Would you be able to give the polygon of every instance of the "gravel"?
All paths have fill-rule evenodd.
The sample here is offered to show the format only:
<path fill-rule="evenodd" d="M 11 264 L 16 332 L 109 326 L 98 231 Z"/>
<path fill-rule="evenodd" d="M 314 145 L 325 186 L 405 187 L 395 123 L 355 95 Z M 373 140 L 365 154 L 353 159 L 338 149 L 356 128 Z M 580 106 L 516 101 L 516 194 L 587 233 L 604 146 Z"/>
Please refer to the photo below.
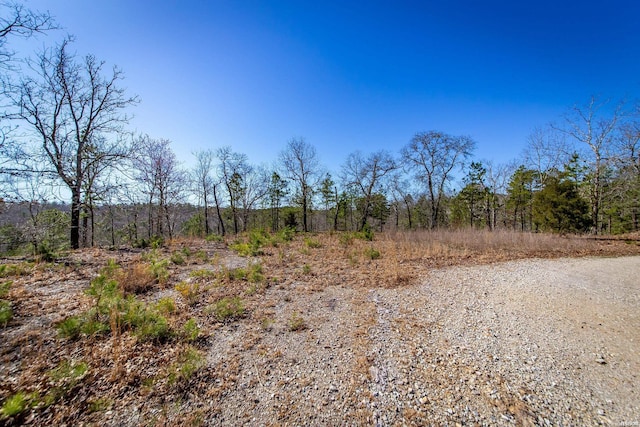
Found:
<path fill-rule="evenodd" d="M 206 418 L 206 424 L 305 425 L 633 425 L 640 420 L 640 401 L 637 387 L 640 370 L 639 257 L 515 261 L 492 265 L 434 270 L 417 285 L 391 289 L 363 289 L 329 285 L 322 290 L 305 288 L 304 282 L 271 289 L 265 298 L 272 298 L 273 327 L 268 331 L 255 331 L 254 346 L 232 349 L 217 360 L 238 361 L 238 380 L 218 402 L 216 415 Z M 294 311 L 303 314 L 308 329 L 296 332 L 288 330 L 287 320 Z M 233 332 L 237 343 L 251 332 Z M 225 336 L 216 336 L 223 343 Z"/>

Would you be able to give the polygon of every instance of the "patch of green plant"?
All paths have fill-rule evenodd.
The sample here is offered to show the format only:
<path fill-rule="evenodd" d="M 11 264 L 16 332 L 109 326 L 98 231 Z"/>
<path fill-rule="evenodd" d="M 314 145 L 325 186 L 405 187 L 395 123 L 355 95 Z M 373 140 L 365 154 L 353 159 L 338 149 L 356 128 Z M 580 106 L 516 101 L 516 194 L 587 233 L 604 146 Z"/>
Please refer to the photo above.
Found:
<path fill-rule="evenodd" d="M 83 321 L 79 316 L 70 316 L 57 324 L 56 328 L 58 331 L 58 335 L 63 338 L 73 339 L 77 338 L 80 334 L 82 329 Z"/>
<path fill-rule="evenodd" d="M 126 309 L 121 315 L 123 325 L 130 328 L 140 341 L 161 341 L 171 337 L 171 331 L 166 318 L 159 313 L 142 302 L 137 300 L 132 295 L 126 299 Z"/>
<path fill-rule="evenodd" d="M 318 241 L 314 239 L 309 238 L 305 238 L 304 240 L 306 247 L 314 249 L 317 248 L 321 248 L 322 246 L 322 244 Z"/>
<path fill-rule="evenodd" d="M 164 243 L 164 238 L 161 236 L 156 236 L 158 235 L 154 236 L 150 239 L 149 246 L 153 249 L 157 249 L 163 247 L 165 242 Z"/>
<path fill-rule="evenodd" d="M 0 264 L 0 278 L 11 277 L 16 276 L 14 277 L 22 276 L 30 274 L 31 269 L 33 268 L 33 264 L 29 263 L 23 263 L 19 264 Z"/>
<path fill-rule="evenodd" d="M 289 242 L 292 241 L 295 236 L 296 232 L 294 228 L 290 227 L 286 227 L 284 228 L 278 232 L 277 237 L 281 240 L 285 242 Z"/>
<path fill-rule="evenodd" d="M 358 233 L 358 237 L 364 240 L 371 241 L 375 240 L 374 239 L 374 234 L 373 230 L 370 226 L 369 224 L 365 224 L 361 231 Z"/>
<path fill-rule="evenodd" d="M 9 322 L 12 318 L 13 317 L 13 313 L 10 302 L 6 300 L 0 300 L 0 324 L 2 327 L 6 327 Z"/>
<path fill-rule="evenodd" d="M 14 417 L 21 414 L 32 406 L 37 403 L 38 397 L 38 393 L 26 393 L 22 391 L 19 391 L 6 399 L 0 409 L 0 415 L 3 417 Z"/>
<path fill-rule="evenodd" d="M 261 321 L 261 325 L 260 323 L 261 329 L 263 329 L 265 331 L 269 331 L 272 329 L 274 322 L 275 322 L 273 318 L 269 317 L 264 317 Z"/>
<path fill-rule="evenodd" d="M 248 271 L 243 268 L 240 267 L 236 268 L 224 269 L 224 273 L 227 279 L 231 281 L 238 280 L 245 280 L 247 277 L 247 272 Z"/>
<path fill-rule="evenodd" d="M 246 276 L 248 281 L 252 283 L 258 283 L 263 281 L 264 277 L 261 263 L 252 263 L 248 265 L 248 270 Z"/>
<path fill-rule="evenodd" d="M 65 360 L 64 360 L 55 368 L 48 372 L 49 378 L 54 381 L 72 384 L 76 384 L 78 380 L 82 378 L 88 370 L 88 364 L 82 361 L 75 363 Z"/>
<path fill-rule="evenodd" d="M 258 246 L 252 245 L 249 243 L 237 242 L 230 245 L 229 248 L 235 251 L 239 255 L 244 257 L 248 257 L 259 256 L 264 254 L 263 250 Z"/>
<path fill-rule="evenodd" d="M 344 232 L 339 235 L 339 241 L 341 245 L 346 246 L 350 246 L 352 245 L 355 238 L 354 233 L 350 232 Z"/>
<path fill-rule="evenodd" d="M 189 305 L 193 305 L 197 303 L 200 293 L 200 284 L 196 282 L 182 281 L 175 285 L 175 290 L 181 294 L 181 295 Z"/>
<path fill-rule="evenodd" d="M 185 256 L 180 252 L 176 251 L 171 254 L 170 260 L 173 264 L 178 265 L 183 265 L 186 263 Z"/>
<path fill-rule="evenodd" d="M 193 254 L 192 253 L 191 249 L 187 246 L 183 246 L 181 249 L 181 254 L 188 258 L 189 257 Z"/>
<path fill-rule="evenodd" d="M 377 250 L 371 247 L 364 249 L 364 255 L 368 258 L 372 260 L 375 260 L 380 258 L 381 257 L 381 253 Z"/>
<path fill-rule="evenodd" d="M 192 347 L 189 347 L 179 355 L 178 361 L 169 368 L 168 380 L 170 385 L 175 385 L 176 383 L 189 381 L 198 370 L 205 365 L 205 360 L 201 353 L 196 349 Z"/>
<path fill-rule="evenodd" d="M 218 276 L 218 272 L 212 270 L 206 269 L 198 269 L 190 272 L 189 275 L 190 277 L 198 279 L 198 278 L 205 279 L 215 278 Z"/>
<path fill-rule="evenodd" d="M 243 300 L 239 297 L 225 297 L 219 300 L 209 307 L 208 311 L 215 315 L 218 321 L 226 321 L 243 316 L 245 312 Z"/>
<path fill-rule="evenodd" d="M 208 260 L 208 256 L 206 251 L 201 249 L 202 250 L 198 250 L 195 254 L 195 258 L 202 262 L 207 262 Z"/>
<path fill-rule="evenodd" d="M 173 298 L 169 297 L 162 297 L 156 304 L 156 310 L 161 313 L 165 315 L 171 314 L 175 312 L 176 310 L 175 302 Z"/>
<path fill-rule="evenodd" d="M 290 332 L 291 331 L 299 331 L 305 329 L 306 329 L 307 325 L 305 320 L 300 313 L 296 312 L 293 312 L 290 318 L 288 323 Z"/>
<path fill-rule="evenodd" d="M 210 234 L 204 239 L 208 242 L 223 242 L 224 240 L 223 236 L 216 234 Z"/>
<path fill-rule="evenodd" d="M 250 285 L 245 292 L 246 295 L 248 296 L 252 296 L 256 294 L 258 290 L 257 284 L 256 286 L 255 282 L 254 284 Z"/>
<path fill-rule="evenodd" d="M 181 333 L 183 339 L 188 342 L 193 342 L 199 337 L 200 333 L 200 329 L 195 319 L 191 318 L 184 324 Z"/>
<path fill-rule="evenodd" d="M 5 297 L 8 293 L 13 282 L 11 281 L 8 281 L 0 283 L 0 297 Z"/>
<path fill-rule="evenodd" d="M 311 273 L 311 266 L 307 265 L 309 264 L 304 264 L 302 270 L 303 274 L 307 275 Z"/>
<path fill-rule="evenodd" d="M 93 413 L 106 411 L 108 409 L 113 405 L 113 401 L 111 399 L 105 398 L 98 398 L 89 402 L 89 412 Z"/>
<path fill-rule="evenodd" d="M 152 260 L 150 267 L 152 273 L 156 279 L 159 284 L 164 284 L 168 281 L 169 275 L 168 268 L 169 261 L 165 259 L 160 260 Z"/>

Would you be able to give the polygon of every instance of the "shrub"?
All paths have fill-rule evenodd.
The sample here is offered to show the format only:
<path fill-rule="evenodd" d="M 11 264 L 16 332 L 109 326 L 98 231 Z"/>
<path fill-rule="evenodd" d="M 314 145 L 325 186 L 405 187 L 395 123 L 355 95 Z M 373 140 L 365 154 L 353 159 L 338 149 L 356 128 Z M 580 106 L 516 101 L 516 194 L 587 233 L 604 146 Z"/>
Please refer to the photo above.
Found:
<path fill-rule="evenodd" d="M 0 409 L 0 414 L 4 417 L 14 417 L 20 414 L 29 408 L 34 400 L 37 398 L 37 394 L 27 394 L 21 391 L 20 391 L 15 394 L 7 398 Z"/>
<path fill-rule="evenodd" d="M 253 263 L 249 265 L 247 275 L 246 275 L 249 282 L 256 283 L 262 282 L 264 279 L 264 277 L 261 263 Z"/>
<path fill-rule="evenodd" d="M 122 315 L 122 325 L 130 328 L 137 337 L 142 341 L 153 341 L 157 340 L 161 341 L 171 336 L 171 332 L 166 318 L 142 302 L 132 297 L 126 298 L 126 308 Z"/>
<path fill-rule="evenodd" d="M 206 269 L 197 269 L 199 270 L 194 270 L 190 272 L 189 276 L 196 279 L 201 278 L 201 279 L 214 278 L 218 276 L 218 273 L 212 270 Z"/>
<path fill-rule="evenodd" d="M 369 247 L 371 248 L 366 248 L 364 251 L 365 256 L 370 259 L 373 260 L 379 259 L 381 257 L 381 253 L 377 250 L 373 248 Z"/>
<path fill-rule="evenodd" d="M 289 227 L 284 227 L 278 234 L 278 238 L 286 242 L 292 241 L 295 235 L 295 228 Z"/>
<path fill-rule="evenodd" d="M 205 360 L 200 352 L 196 349 L 192 347 L 189 347 L 179 355 L 178 361 L 169 368 L 169 373 L 168 377 L 170 386 L 178 382 L 187 381 L 205 364 Z"/>
<path fill-rule="evenodd" d="M 81 332 L 82 324 L 83 322 L 79 316 L 71 316 L 58 323 L 56 328 L 60 337 L 65 338 L 74 339 L 78 337 Z"/>
<path fill-rule="evenodd" d="M 204 250 L 200 250 L 195 253 L 195 257 L 202 262 L 207 262 L 208 260 L 208 256 L 206 251 Z"/>
<path fill-rule="evenodd" d="M 137 263 L 133 265 L 118 271 L 116 275 L 121 290 L 126 294 L 139 294 L 144 293 L 151 289 L 156 279 L 156 277 L 149 264 Z"/>
<path fill-rule="evenodd" d="M 168 281 L 169 275 L 168 268 L 169 261 L 165 259 L 161 260 L 151 260 L 151 271 L 155 278 L 158 284 L 164 284 Z"/>
<path fill-rule="evenodd" d="M 243 316 L 245 311 L 243 302 L 240 297 L 224 297 L 216 302 L 210 309 L 216 317 L 218 321 L 224 321 Z"/>
<path fill-rule="evenodd" d="M 302 272 L 303 270 L 303 274 L 307 275 L 311 273 L 311 268 L 308 264 L 304 264 L 303 267 Z"/>
<path fill-rule="evenodd" d="M 173 264 L 178 265 L 183 265 L 187 262 L 186 261 L 182 253 L 177 251 L 173 252 L 170 258 L 170 260 Z"/>
<path fill-rule="evenodd" d="M 5 300 L 0 300 L 0 324 L 2 327 L 6 327 L 6 326 L 13 316 L 13 313 L 10 302 Z"/>
<path fill-rule="evenodd" d="M 176 311 L 175 302 L 172 297 L 164 297 L 159 300 L 156 304 L 156 310 L 161 313 L 166 315 L 174 313 Z"/>
<path fill-rule="evenodd" d="M 200 334 L 200 329 L 195 319 L 191 318 L 183 325 L 182 332 L 182 336 L 184 340 L 188 342 L 192 342 L 196 340 Z"/>
<path fill-rule="evenodd" d="M 307 238 L 305 238 L 305 245 L 309 248 L 318 248 L 322 247 L 321 243 L 318 241 L 313 239 Z"/>
<path fill-rule="evenodd" d="M 31 268 L 32 270 L 33 265 L 28 263 L 24 263 L 20 264 L 0 264 L 0 278 L 15 276 L 22 276 L 30 274 Z"/>
<path fill-rule="evenodd" d="M 307 326 L 305 321 L 303 317 L 297 312 L 293 312 L 289 320 L 289 330 L 292 331 L 299 331 L 305 329 L 306 329 Z"/>
<path fill-rule="evenodd" d="M 181 294 L 181 295 L 189 305 L 193 305 L 197 302 L 200 292 L 200 286 L 197 282 L 191 283 L 183 281 L 175 285 L 175 290 Z"/>

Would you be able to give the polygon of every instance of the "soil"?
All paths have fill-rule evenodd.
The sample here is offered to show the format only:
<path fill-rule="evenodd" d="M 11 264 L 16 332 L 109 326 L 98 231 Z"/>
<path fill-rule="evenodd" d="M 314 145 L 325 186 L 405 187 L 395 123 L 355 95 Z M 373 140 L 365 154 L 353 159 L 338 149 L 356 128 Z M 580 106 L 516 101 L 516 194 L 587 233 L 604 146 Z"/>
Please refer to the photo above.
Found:
<path fill-rule="evenodd" d="M 354 259 L 345 248 L 315 250 L 313 245 L 272 248 L 261 258 L 241 258 L 222 244 L 200 243 L 190 251 L 206 251 L 208 262 L 189 257 L 185 265 L 170 266 L 170 281 L 137 297 L 151 304 L 166 296 L 176 300 L 177 311 L 168 320 L 176 331 L 189 317 L 196 320 L 201 332 L 196 342 L 188 343 L 176 338 L 163 342 L 141 342 L 128 332 L 119 335 L 84 336 L 76 340 L 59 338 L 54 325 L 69 316 L 88 310 L 93 300 L 83 292 L 109 257 L 124 265 L 139 262 L 140 251 L 79 250 L 63 263 L 36 266 L 25 275 L 13 278 L 9 296 L 15 316 L 0 332 L 0 402 L 21 390 L 43 396 L 57 386 L 62 391 L 53 405 L 34 400 L 32 408 L 13 418 L 0 417 L 0 424 L 49 425 L 380 425 L 637 425 L 640 421 L 640 279 L 640 256 L 594 256 L 550 259 L 530 258 L 487 263 L 476 256 L 449 266 L 395 262 L 393 269 L 382 260 L 392 258 L 387 250 L 379 260 Z M 195 303 L 188 303 L 174 287 L 178 281 L 193 281 L 190 271 L 208 269 L 215 271 L 246 266 L 261 260 L 266 278 L 258 284 L 229 282 L 206 288 Z M 243 296 L 245 314 L 221 322 L 206 308 L 226 295 Z M 64 361 L 86 361 L 89 370 L 80 378 L 61 387 L 48 374 Z M 202 360 L 194 374 L 172 382 L 170 374 L 188 348 L 196 348 Z"/>

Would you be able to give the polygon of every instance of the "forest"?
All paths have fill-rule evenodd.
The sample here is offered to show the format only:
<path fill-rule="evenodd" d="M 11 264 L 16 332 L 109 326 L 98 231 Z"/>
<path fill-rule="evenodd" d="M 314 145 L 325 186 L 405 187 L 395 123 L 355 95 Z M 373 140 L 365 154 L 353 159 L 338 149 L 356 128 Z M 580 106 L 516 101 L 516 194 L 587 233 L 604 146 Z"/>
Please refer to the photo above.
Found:
<path fill-rule="evenodd" d="M 595 96 L 568 109 L 564 115 L 531 131 L 523 155 L 505 165 L 473 157 L 477 143 L 472 136 L 454 135 L 438 130 L 419 131 L 408 138 L 400 151 L 353 152 L 346 156 L 339 171 L 329 171 L 321 164 L 314 143 L 297 136 L 283 143 L 274 165 L 254 164 L 248 156 L 227 145 L 194 152 L 190 168 L 179 163 L 170 140 L 132 133 L 128 126 L 131 108 L 140 101 L 125 90 L 122 70 L 111 68 L 93 55 L 80 57 L 73 52 L 73 37 L 31 56 L 12 50 L 11 41 L 57 30 L 57 25 L 48 14 L 33 12 L 20 5 L 6 6 L 0 32 L 2 79 L 2 110 L 0 153 L 0 250 L 7 254 L 30 252 L 47 255 L 69 248 L 131 245 L 140 247 L 179 236 L 207 237 L 214 239 L 255 229 L 278 231 L 286 227 L 299 231 L 454 229 L 460 228 L 517 230 L 527 232 L 618 234 L 637 231 L 640 190 L 640 104 Z"/>

